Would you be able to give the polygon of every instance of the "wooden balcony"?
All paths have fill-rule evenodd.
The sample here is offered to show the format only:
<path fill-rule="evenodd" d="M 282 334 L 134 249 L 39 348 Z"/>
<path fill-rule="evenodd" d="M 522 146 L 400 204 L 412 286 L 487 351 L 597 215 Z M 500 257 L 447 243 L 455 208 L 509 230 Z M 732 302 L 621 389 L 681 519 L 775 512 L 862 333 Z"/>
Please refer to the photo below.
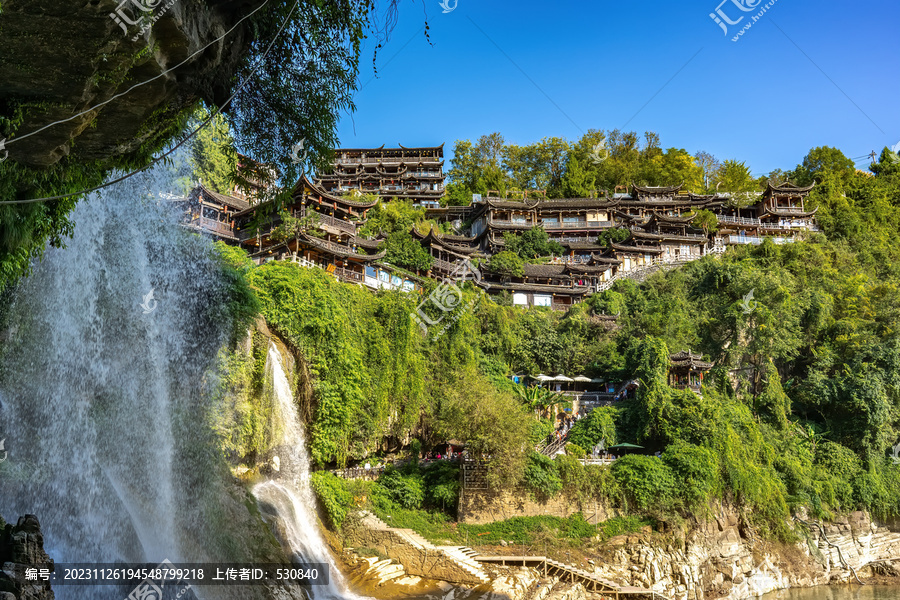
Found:
<path fill-rule="evenodd" d="M 230 224 L 205 217 L 199 217 L 198 221 L 196 221 L 196 225 L 202 230 L 211 232 L 213 233 L 230 237 L 235 237 L 235 234 Z"/>

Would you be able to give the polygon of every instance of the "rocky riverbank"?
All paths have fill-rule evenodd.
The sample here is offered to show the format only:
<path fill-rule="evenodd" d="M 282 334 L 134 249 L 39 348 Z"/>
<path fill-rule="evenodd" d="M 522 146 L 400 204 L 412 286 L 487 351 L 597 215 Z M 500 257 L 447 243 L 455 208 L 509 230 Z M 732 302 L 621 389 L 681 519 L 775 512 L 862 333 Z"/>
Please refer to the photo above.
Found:
<path fill-rule="evenodd" d="M 692 525 L 687 532 L 645 532 L 613 538 L 586 551 L 587 562 L 581 568 L 592 575 L 621 585 L 647 588 L 671 600 L 736 600 L 757 597 L 776 590 L 842 583 L 900 583 L 900 533 L 895 524 L 874 522 L 865 512 L 854 512 L 821 526 L 808 518 L 796 523 L 801 540 L 794 544 L 776 543 L 760 539 L 731 511 L 723 510 L 714 519 Z M 532 568 L 482 564 L 490 583 L 453 588 L 453 597 L 529 600 L 567 599 L 574 600 L 596 597 L 584 585 Z M 445 597 L 452 592 L 448 584 L 409 575 L 419 566 L 404 563 L 405 554 L 396 548 L 404 543 L 399 537 L 381 558 L 367 558 L 353 552 L 344 552 L 355 582 L 377 597 Z M 474 550 L 483 554 L 492 554 L 506 549 L 481 547 Z"/>
<path fill-rule="evenodd" d="M 43 537 L 37 517 L 33 515 L 26 515 L 19 518 L 16 525 L 5 524 L 0 520 L 0 557 L 0 600 L 53 600 L 54 594 L 48 582 L 38 581 L 25 581 L 25 568 L 38 566 L 45 567 L 52 562 L 43 547 Z"/>

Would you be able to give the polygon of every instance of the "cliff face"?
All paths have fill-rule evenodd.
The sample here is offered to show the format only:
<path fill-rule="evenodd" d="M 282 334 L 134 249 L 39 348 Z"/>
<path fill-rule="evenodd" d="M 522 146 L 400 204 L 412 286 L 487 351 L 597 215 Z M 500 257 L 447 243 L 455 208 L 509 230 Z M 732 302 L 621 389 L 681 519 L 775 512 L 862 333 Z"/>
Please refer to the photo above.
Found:
<path fill-rule="evenodd" d="M 7 138 L 8 159 L 29 167 L 49 167 L 69 154 L 80 163 L 95 161 L 111 164 L 129 155 L 140 156 L 145 149 L 164 137 L 183 112 L 201 99 L 220 105 L 227 97 L 241 54 L 252 41 L 247 21 L 186 64 L 108 104 L 20 142 L 12 141 L 20 136 L 93 107 L 138 83 L 150 80 L 224 34 L 241 18 L 262 3 L 258 0 L 208 3 L 204 0 L 130 0 L 117 5 L 110 0 L 4 0 L 0 14 L 0 139 Z M 123 18 L 137 22 L 130 26 Z"/>
<path fill-rule="evenodd" d="M 863 578 L 879 575 L 897 575 L 900 556 L 900 534 L 872 521 L 866 513 L 855 512 L 820 528 L 814 525 L 810 528 L 808 538 L 795 545 L 771 544 L 746 535 L 734 514 L 724 513 L 704 524 L 698 525 L 682 542 L 662 544 L 652 537 L 622 536 L 610 541 L 595 571 L 611 579 L 652 588 L 673 599 L 717 598 L 740 599 L 758 596 L 774 590 L 855 581 L 854 573 Z"/>
<path fill-rule="evenodd" d="M 43 548 L 43 537 L 37 517 L 32 514 L 20 518 L 15 526 L 7 524 L 0 532 L 0 600 L 52 600 L 54 595 L 48 582 L 25 581 L 24 569 L 31 566 L 45 566 L 52 561 Z"/>

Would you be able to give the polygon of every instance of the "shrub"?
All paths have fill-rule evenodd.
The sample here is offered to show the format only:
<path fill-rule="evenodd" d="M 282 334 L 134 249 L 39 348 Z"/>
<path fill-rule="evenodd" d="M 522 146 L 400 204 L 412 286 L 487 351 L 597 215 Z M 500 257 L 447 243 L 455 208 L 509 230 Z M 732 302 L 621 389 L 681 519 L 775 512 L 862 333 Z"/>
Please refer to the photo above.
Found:
<path fill-rule="evenodd" d="M 639 455 L 627 455 L 614 462 L 612 466 L 613 475 L 625 494 L 639 510 L 646 511 L 653 509 L 664 509 L 669 507 L 673 501 L 676 482 L 672 470 L 661 460 L 655 457 Z"/>
<path fill-rule="evenodd" d="M 526 485 L 543 497 L 548 498 L 557 494 L 562 488 L 562 483 L 553 460 L 548 457 L 533 451 L 529 456 L 524 471 L 524 481 Z"/>
<path fill-rule="evenodd" d="M 391 501 L 406 509 L 416 509 L 421 507 L 425 497 L 424 484 L 422 477 L 417 473 L 405 475 L 399 470 L 389 466 L 377 481 L 386 491 Z"/>
<path fill-rule="evenodd" d="M 336 530 L 340 528 L 352 503 L 353 498 L 351 493 L 345 488 L 343 480 L 330 473 L 321 471 L 311 474 L 311 486 L 325 512 L 331 527 Z"/>
<path fill-rule="evenodd" d="M 707 503 L 722 487 L 718 461 L 714 452 L 710 449 L 683 442 L 677 442 L 667 447 L 661 457 L 663 461 L 671 470 L 678 482 L 678 489 L 677 494 L 687 508 L 696 508 Z"/>

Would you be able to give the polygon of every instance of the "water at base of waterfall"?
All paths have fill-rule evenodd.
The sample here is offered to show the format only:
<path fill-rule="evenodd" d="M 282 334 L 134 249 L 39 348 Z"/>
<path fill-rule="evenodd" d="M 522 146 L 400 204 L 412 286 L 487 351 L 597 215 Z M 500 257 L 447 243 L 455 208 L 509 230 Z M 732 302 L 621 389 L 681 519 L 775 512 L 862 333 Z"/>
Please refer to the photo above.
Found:
<path fill-rule="evenodd" d="M 305 428 L 300 419 L 282 361 L 281 355 L 275 345 L 270 343 L 266 367 L 267 377 L 272 383 L 272 391 L 282 427 L 282 437 L 276 451 L 279 458 L 279 470 L 273 478 L 255 486 L 253 492 L 260 504 L 261 511 L 269 519 L 282 542 L 294 555 L 295 559 L 305 563 L 315 562 L 328 565 L 330 576 L 328 585 L 312 586 L 308 589 L 313 600 L 336 600 L 361 598 L 348 590 L 347 585 L 319 530 L 319 525 L 315 507 L 315 498 L 310 485 L 310 461 L 306 446 Z"/>

